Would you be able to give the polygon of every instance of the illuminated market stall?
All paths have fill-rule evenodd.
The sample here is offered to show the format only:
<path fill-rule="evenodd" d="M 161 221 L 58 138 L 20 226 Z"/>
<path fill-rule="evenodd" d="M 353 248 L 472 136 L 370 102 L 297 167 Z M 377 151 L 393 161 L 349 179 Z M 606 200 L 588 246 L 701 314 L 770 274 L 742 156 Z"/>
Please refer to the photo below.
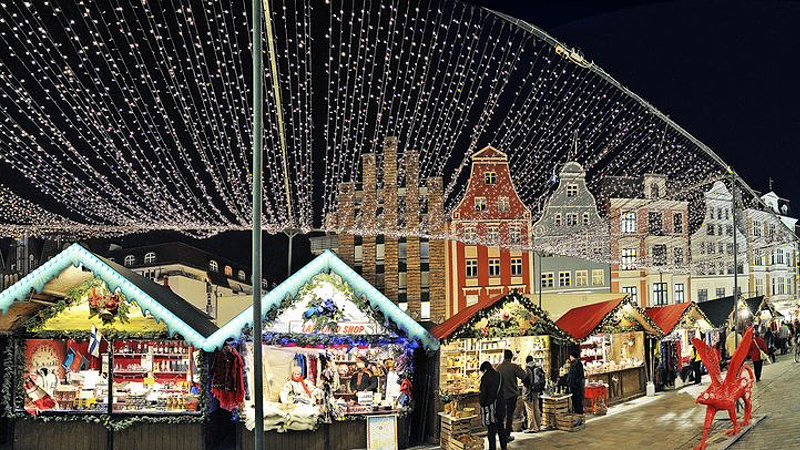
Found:
<path fill-rule="evenodd" d="M 577 342 L 556 326 L 543 310 L 534 305 L 528 298 L 516 291 L 470 306 L 434 328 L 431 333 L 442 342 L 439 353 L 438 378 L 439 399 L 448 414 L 463 414 L 478 410 L 478 391 L 480 380 L 479 366 L 484 360 L 496 365 L 502 362 L 504 350 L 508 349 L 514 352 L 516 364 L 524 365 L 528 355 L 532 356 L 537 365 L 543 368 L 548 381 L 558 376 L 558 368 L 566 361 L 569 345 Z M 475 429 L 480 426 L 480 421 L 477 417 L 472 425 Z M 521 413 L 524 408 L 520 407 L 516 410 Z"/>
<path fill-rule="evenodd" d="M 62 448 L 67 443 L 71 449 L 126 448 L 202 448 L 204 444 L 204 421 L 206 417 L 204 342 L 217 328 L 204 314 L 165 288 L 76 244 L 69 247 L 0 294 L 0 329 L 12 335 L 5 350 L 5 376 L 2 395 L 5 410 L 14 417 L 14 448 Z"/>
<path fill-rule="evenodd" d="M 572 308 L 555 322 L 558 327 L 580 342 L 581 356 L 589 388 L 596 384 L 602 384 L 607 387 L 608 405 L 630 399 L 644 394 L 648 379 L 645 364 L 645 335 L 660 337 L 662 333 L 660 329 L 641 308 L 633 304 L 628 297 Z M 567 373 L 564 368 L 561 373 Z"/>
<path fill-rule="evenodd" d="M 667 387 L 679 387 L 684 383 L 680 373 L 689 365 L 692 346 L 690 339 L 694 337 L 700 338 L 704 336 L 708 337 L 710 343 L 715 344 L 722 341 L 722 336 L 718 334 L 714 337 L 713 327 L 705 314 L 694 301 L 671 305 L 647 308 L 645 312 L 655 324 L 659 326 L 665 335 L 653 348 L 654 354 L 652 371 L 654 384 L 657 390 Z"/>
<path fill-rule="evenodd" d="M 415 396 L 424 383 L 416 387 L 416 362 L 421 358 L 424 363 L 425 352 L 438 350 L 438 343 L 426 330 L 330 252 L 325 252 L 263 297 L 264 336 L 263 356 L 265 448 L 328 448 L 335 443 L 341 448 L 367 448 L 368 431 L 376 427 L 395 431 L 388 434 L 402 447 L 413 438 L 410 434 L 412 405 L 424 405 L 426 398 Z M 255 423 L 253 380 L 253 343 L 249 336 L 252 314 L 252 306 L 224 326 L 209 341 L 227 351 L 241 354 L 246 392 L 241 393 L 236 407 L 240 419 L 238 446 L 249 448 L 253 443 L 252 433 Z"/>

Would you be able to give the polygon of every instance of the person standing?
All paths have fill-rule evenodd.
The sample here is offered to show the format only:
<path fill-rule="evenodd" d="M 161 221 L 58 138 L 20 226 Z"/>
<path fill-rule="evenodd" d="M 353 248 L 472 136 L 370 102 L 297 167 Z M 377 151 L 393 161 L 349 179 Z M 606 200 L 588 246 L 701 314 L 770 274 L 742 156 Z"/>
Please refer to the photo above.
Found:
<path fill-rule="evenodd" d="M 502 399 L 502 393 L 503 381 L 502 377 L 492 366 L 488 361 L 484 361 L 479 368 L 482 375 L 479 388 L 479 402 L 481 411 L 481 418 L 483 425 L 487 427 L 489 446 L 489 450 L 496 450 L 496 437 L 499 438 L 501 450 L 506 450 L 507 446 L 507 442 L 503 427 L 503 422 L 505 409 Z"/>
<path fill-rule="evenodd" d="M 527 419 L 527 424 L 526 433 L 535 433 L 540 431 L 541 423 L 541 416 L 539 406 L 539 397 L 544 388 L 545 380 L 545 375 L 543 369 L 535 364 L 532 356 L 528 355 L 526 359 L 526 378 L 523 384 L 523 396 Z"/>
<path fill-rule="evenodd" d="M 694 346 L 692 346 L 691 359 L 691 364 L 693 372 L 694 384 L 700 384 L 702 378 L 701 365 L 702 360 L 699 354 Z"/>
<path fill-rule="evenodd" d="M 582 416 L 584 412 L 585 381 L 583 364 L 580 358 L 580 349 L 575 347 L 570 350 L 570 364 L 569 371 L 567 375 L 567 385 L 572 395 L 573 414 Z M 572 424 L 576 427 L 583 424 L 583 420 L 580 418 Z"/>
<path fill-rule="evenodd" d="M 763 365 L 762 353 L 766 347 L 766 343 L 762 337 L 755 335 L 752 340 L 750 346 L 749 351 L 749 355 L 752 361 L 756 379 L 757 382 L 760 382 Z"/>
<path fill-rule="evenodd" d="M 504 359 L 502 363 L 498 365 L 497 370 L 503 378 L 503 389 L 502 395 L 505 406 L 505 430 L 507 442 L 512 442 L 515 438 L 511 435 L 514 416 L 517 401 L 519 396 L 519 392 L 517 379 L 524 380 L 526 376 L 526 372 L 519 365 L 512 362 L 513 354 L 511 350 L 506 349 L 504 352 Z"/>

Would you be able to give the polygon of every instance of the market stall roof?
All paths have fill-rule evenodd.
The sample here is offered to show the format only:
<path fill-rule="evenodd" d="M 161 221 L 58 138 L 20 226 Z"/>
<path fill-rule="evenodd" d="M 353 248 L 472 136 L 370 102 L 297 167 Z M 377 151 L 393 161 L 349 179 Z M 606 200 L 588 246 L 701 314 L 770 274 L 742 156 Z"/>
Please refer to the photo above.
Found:
<path fill-rule="evenodd" d="M 717 328 L 724 327 L 732 314 L 734 297 L 730 296 L 697 303 L 698 306 L 710 320 L 711 325 Z M 767 309 L 771 311 L 769 302 L 766 301 L 764 295 L 745 299 L 743 302 L 746 306 L 751 314 L 755 314 L 762 309 Z"/>
<path fill-rule="evenodd" d="M 765 296 L 761 296 L 753 297 L 745 300 L 746 304 L 750 310 L 754 315 L 758 312 L 763 311 L 769 311 L 773 317 L 784 317 Z"/>
<path fill-rule="evenodd" d="M 13 308 L 15 314 L 19 317 L 31 315 L 48 304 L 53 304 L 69 290 L 92 276 L 99 278 L 107 284 L 111 291 L 120 291 L 128 301 L 136 303 L 143 312 L 164 323 L 170 334 L 178 333 L 189 343 L 200 348 L 205 348 L 205 339 L 218 330 L 205 313 L 199 310 L 170 290 L 126 268 L 95 254 L 80 244 L 73 244 L 7 289 L 0 293 L 0 310 L 5 315 Z M 9 330 L 19 325 L 19 320 L 6 321 Z"/>
<path fill-rule="evenodd" d="M 670 305 L 646 308 L 645 312 L 662 331 L 666 334 L 671 333 L 683 320 L 688 319 L 694 320 L 699 324 L 705 323 L 706 327 L 711 328 L 710 321 L 696 303 L 692 302 L 687 302 Z"/>
<path fill-rule="evenodd" d="M 265 318 L 269 313 L 277 311 L 287 297 L 292 298 L 317 275 L 321 273 L 335 273 L 350 286 L 357 296 L 366 300 L 369 309 L 379 312 L 407 339 L 417 341 L 427 350 L 437 350 L 440 344 L 429 332 L 340 259 L 332 252 L 327 250 L 262 297 L 261 317 Z M 212 349 L 221 347 L 227 339 L 240 336 L 244 328 L 252 327 L 253 314 L 251 305 L 223 326 L 206 340 L 207 347 Z"/>
<path fill-rule="evenodd" d="M 602 332 L 602 328 L 606 325 L 606 321 L 616 316 L 621 312 L 628 315 L 644 329 L 648 334 L 661 335 L 662 331 L 641 308 L 632 304 L 630 297 L 626 296 L 612 300 L 573 308 L 556 321 L 556 325 L 577 340 L 582 341 L 589 336 L 598 332 Z"/>
<path fill-rule="evenodd" d="M 615 300 L 620 297 L 621 293 L 601 292 L 581 292 L 573 293 L 543 293 L 541 297 L 541 306 L 549 315 L 553 320 L 557 320 L 571 309 L 582 306 Z M 525 294 L 533 304 L 539 304 L 539 298 L 538 294 Z"/>
<path fill-rule="evenodd" d="M 477 303 L 465 309 L 433 328 L 431 332 L 434 337 L 441 340 L 447 339 L 455 335 L 466 336 L 465 329 L 473 325 L 479 320 L 477 316 L 479 312 L 485 317 L 490 316 L 494 310 L 503 310 L 509 302 L 517 302 L 526 311 L 536 318 L 536 329 L 540 333 L 567 340 L 573 340 L 551 320 L 546 312 L 537 306 L 526 296 L 516 291 L 512 291 Z"/>

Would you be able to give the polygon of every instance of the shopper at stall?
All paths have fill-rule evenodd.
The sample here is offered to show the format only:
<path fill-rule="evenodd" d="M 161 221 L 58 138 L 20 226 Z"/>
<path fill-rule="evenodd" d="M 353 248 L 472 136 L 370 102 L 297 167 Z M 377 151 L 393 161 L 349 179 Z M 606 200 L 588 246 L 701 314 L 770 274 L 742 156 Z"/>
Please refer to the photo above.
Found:
<path fill-rule="evenodd" d="M 569 356 L 570 360 L 569 371 L 567 375 L 567 385 L 572 395 L 573 414 L 582 416 L 584 413 L 583 405 L 585 392 L 585 381 L 583 365 L 581 361 L 580 349 L 575 347 L 570 350 Z M 576 428 L 584 423 L 581 417 L 573 423 Z"/>
<path fill-rule="evenodd" d="M 359 392 L 368 391 L 373 393 L 377 391 L 378 384 L 378 380 L 368 368 L 369 363 L 365 357 L 359 357 L 357 361 L 357 371 L 352 376 L 350 380 L 350 386 L 351 392 Z"/>
<path fill-rule="evenodd" d="M 700 355 L 697 351 L 693 345 L 691 354 L 690 363 L 692 368 L 692 372 L 694 380 L 694 384 L 700 384 L 702 378 L 701 365 L 702 360 Z"/>
<path fill-rule="evenodd" d="M 506 435 L 504 431 L 503 423 L 505 415 L 505 408 L 502 395 L 503 379 L 501 375 L 492 366 L 490 362 L 484 361 L 479 368 L 482 375 L 479 388 L 479 402 L 481 411 L 481 418 L 483 425 L 487 427 L 489 446 L 489 450 L 496 450 L 496 437 L 499 438 L 501 450 L 506 450 L 507 446 Z"/>
<path fill-rule="evenodd" d="M 302 376 L 302 368 L 296 365 L 292 367 L 292 373 L 290 379 L 285 383 L 283 388 L 280 393 L 280 399 L 281 403 L 290 404 L 298 403 L 309 404 L 315 404 L 313 397 L 313 393 L 316 388 L 311 381 Z"/>
<path fill-rule="evenodd" d="M 753 363 L 753 366 L 757 382 L 760 382 L 763 365 L 762 353 L 766 347 L 766 343 L 763 338 L 755 334 L 751 342 L 749 350 L 749 355 Z"/>
<path fill-rule="evenodd" d="M 512 362 L 513 354 L 511 350 L 506 349 L 504 352 L 504 359 L 502 363 L 498 365 L 497 370 L 503 378 L 503 390 L 502 395 L 505 406 L 505 418 L 506 422 L 504 428 L 506 435 L 507 442 L 512 442 L 515 438 L 511 435 L 514 416 L 516 405 L 519 395 L 518 383 L 517 379 L 525 381 L 526 373 L 519 365 Z"/>
<path fill-rule="evenodd" d="M 541 421 L 541 416 L 539 406 L 539 396 L 544 389 L 545 379 L 545 375 L 543 369 L 535 364 L 533 356 L 528 355 L 526 359 L 526 377 L 523 383 L 523 396 L 527 419 L 525 433 L 535 433 L 540 431 Z"/>

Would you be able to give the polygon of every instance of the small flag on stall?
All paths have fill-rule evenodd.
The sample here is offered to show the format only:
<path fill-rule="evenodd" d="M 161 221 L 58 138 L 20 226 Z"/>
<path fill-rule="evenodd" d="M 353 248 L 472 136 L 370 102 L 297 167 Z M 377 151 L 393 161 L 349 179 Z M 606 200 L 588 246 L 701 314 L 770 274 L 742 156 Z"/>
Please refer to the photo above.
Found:
<path fill-rule="evenodd" d="M 90 333 L 89 351 L 90 355 L 96 358 L 99 358 L 100 350 L 100 345 L 102 340 L 102 336 L 100 332 L 95 325 L 92 325 L 91 334 Z"/>

